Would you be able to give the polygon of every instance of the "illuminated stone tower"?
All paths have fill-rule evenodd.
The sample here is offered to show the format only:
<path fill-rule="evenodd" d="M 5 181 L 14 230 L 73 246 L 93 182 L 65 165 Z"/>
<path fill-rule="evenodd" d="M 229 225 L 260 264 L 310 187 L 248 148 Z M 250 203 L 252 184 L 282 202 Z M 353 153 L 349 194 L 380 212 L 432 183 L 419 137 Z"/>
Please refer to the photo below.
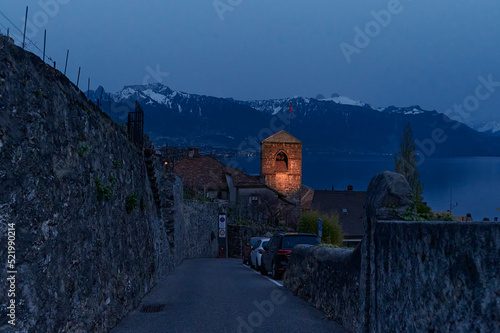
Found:
<path fill-rule="evenodd" d="M 281 193 L 286 195 L 295 193 L 299 191 L 301 187 L 302 169 L 302 142 L 283 130 L 265 139 L 261 143 L 261 175 L 265 177 L 265 184 L 271 188 Z"/>

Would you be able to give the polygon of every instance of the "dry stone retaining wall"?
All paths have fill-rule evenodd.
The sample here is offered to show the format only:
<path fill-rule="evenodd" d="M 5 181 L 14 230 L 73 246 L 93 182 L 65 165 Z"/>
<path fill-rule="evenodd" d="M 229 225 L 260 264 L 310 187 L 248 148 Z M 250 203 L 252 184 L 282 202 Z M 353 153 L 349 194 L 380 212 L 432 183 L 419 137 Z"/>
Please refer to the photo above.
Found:
<path fill-rule="evenodd" d="M 290 263 L 284 278 L 286 287 L 324 311 L 331 318 L 340 321 L 350 332 L 500 332 L 500 222 L 421 222 L 387 221 L 383 218 L 393 218 L 411 209 L 411 190 L 401 175 L 385 172 L 374 177 L 370 184 L 365 205 L 366 214 L 365 235 L 361 245 L 353 251 L 339 249 L 321 248 L 301 245 L 294 248 Z"/>

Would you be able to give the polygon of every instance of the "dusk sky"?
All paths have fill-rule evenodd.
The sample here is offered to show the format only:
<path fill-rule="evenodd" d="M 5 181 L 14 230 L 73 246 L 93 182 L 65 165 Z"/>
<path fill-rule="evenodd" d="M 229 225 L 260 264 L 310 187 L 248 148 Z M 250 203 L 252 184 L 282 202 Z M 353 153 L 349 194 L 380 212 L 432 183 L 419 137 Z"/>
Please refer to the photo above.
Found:
<path fill-rule="evenodd" d="M 407 106 L 417 104 L 425 109 L 443 112 L 457 104 L 464 104 L 471 118 L 500 120 L 500 0 L 438 0 L 368 0 L 350 1 L 318 0 L 311 2 L 291 0 L 258 1 L 242 0 L 210 0 L 86 1 L 64 0 L 16 1 L 0 0 L 0 11 L 22 29 L 26 4 L 29 6 L 28 35 L 39 47 L 43 48 L 43 30 L 47 28 L 47 54 L 56 60 L 58 69 L 63 70 L 66 50 L 70 49 L 68 77 L 76 83 L 78 66 L 82 66 L 81 88 L 86 91 L 87 77 L 91 77 L 93 90 L 100 84 L 108 91 L 120 91 L 124 85 L 160 82 L 175 90 L 244 100 L 278 98 L 294 96 L 314 97 L 320 92 L 328 98 L 333 92 L 377 106 Z M 3 34 L 6 26 L 17 32 L 6 19 L 0 15 L 0 28 Z"/>

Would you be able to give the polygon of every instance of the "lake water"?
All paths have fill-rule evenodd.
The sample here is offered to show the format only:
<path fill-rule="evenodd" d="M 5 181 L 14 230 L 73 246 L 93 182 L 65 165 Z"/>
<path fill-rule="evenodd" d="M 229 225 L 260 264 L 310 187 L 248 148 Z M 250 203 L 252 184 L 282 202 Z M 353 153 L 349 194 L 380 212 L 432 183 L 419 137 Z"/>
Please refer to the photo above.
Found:
<path fill-rule="evenodd" d="M 452 192 L 453 214 L 462 216 L 471 213 L 474 220 L 479 221 L 488 216 L 492 221 L 494 217 L 500 217 L 500 212 L 496 209 L 500 207 L 500 157 L 454 157 L 452 158 L 427 158 L 423 164 L 419 166 L 420 178 L 424 188 L 424 199 L 434 211 L 445 211 L 450 208 L 450 194 Z M 374 175 L 385 170 L 394 170 L 394 160 L 392 156 L 376 157 L 355 156 L 351 157 L 341 157 L 340 156 L 303 154 L 303 184 L 317 190 L 327 189 L 331 190 L 332 184 L 336 190 L 344 190 L 350 184 L 354 186 L 354 190 L 366 191 L 368 184 Z M 233 159 L 248 173 L 257 175 L 260 171 L 260 157 L 251 158 L 239 157 Z M 226 164 L 230 160 L 225 160 Z"/>

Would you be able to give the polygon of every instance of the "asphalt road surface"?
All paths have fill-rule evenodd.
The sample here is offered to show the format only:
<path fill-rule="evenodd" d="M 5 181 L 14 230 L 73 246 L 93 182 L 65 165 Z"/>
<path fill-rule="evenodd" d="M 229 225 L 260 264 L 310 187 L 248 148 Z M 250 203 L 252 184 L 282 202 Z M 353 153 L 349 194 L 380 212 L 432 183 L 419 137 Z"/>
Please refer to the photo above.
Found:
<path fill-rule="evenodd" d="M 184 261 L 173 273 L 162 280 L 142 301 L 140 306 L 123 319 L 121 323 L 113 329 L 111 333 L 188 332 L 204 333 L 209 332 L 236 332 L 240 333 L 273 332 L 340 332 L 346 332 L 340 325 L 325 318 L 324 314 L 283 287 L 269 278 L 267 279 L 246 266 L 242 266 L 242 260 L 234 259 L 194 259 Z M 145 313 L 141 311 L 143 306 L 160 305 L 155 310 L 163 308 L 160 312 Z"/>

